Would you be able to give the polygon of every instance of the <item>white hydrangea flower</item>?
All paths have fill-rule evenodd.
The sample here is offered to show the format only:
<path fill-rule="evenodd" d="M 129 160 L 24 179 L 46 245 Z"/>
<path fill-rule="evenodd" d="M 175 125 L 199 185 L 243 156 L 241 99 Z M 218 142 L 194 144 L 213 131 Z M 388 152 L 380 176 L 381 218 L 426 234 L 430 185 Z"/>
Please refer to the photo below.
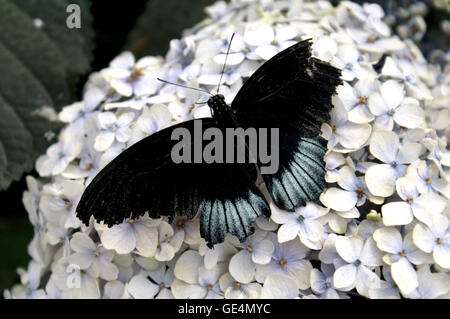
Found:
<path fill-rule="evenodd" d="M 132 52 L 124 52 L 112 61 L 109 68 L 103 70 L 102 74 L 110 83 L 112 88 L 113 88 L 120 94 L 127 97 L 133 94 L 138 96 L 154 94 L 160 85 L 160 83 L 157 79 L 157 73 L 160 72 L 161 60 L 154 57 L 145 57 L 136 62 Z"/>
<path fill-rule="evenodd" d="M 417 272 L 419 285 L 417 289 L 407 296 L 408 298 L 421 299 L 434 299 L 443 296 L 449 292 L 450 288 L 450 276 L 446 274 L 442 273 L 432 273 L 430 270 L 429 265 L 423 265 L 419 267 Z"/>
<path fill-rule="evenodd" d="M 107 249 L 112 249 L 121 254 L 127 254 L 131 252 L 135 249 L 141 254 L 146 257 L 150 257 L 156 254 L 158 242 L 158 230 L 157 228 L 160 222 L 159 220 L 153 220 L 145 215 L 136 219 L 128 219 L 121 224 L 115 225 L 110 228 L 103 227 L 100 236 L 103 246 Z"/>
<path fill-rule="evenodd" d="M 69 164 L 71 162 L 76 158 L 77 158 L 82 150 L 82 142 L 77 138 L 73 137 L 70 141 L 69 138 L 62 139 L 48 148 L 46 154 L 39 157 L 36 162 L 36 169 L 41 176 L 46 176 L 57 175 L 63 172 Z"/>
<path fill-rule="evenodd" d="M 294 279 L 300 289 L 306 289 L 310 287 L 309 277 L 310 271 L 312 268 L 310 261 L 305 258 L 308 251 L 308 248 L 302 245 L 298 239 L 296 239 L 282 243 L 278 243 L 275 236 L 270 236 L 269 239 L 271 239 L 274 244 L 275 248 L 271 261 L 267 264 L 261 265 L 257 264 L 256 267 L 255 277 L 256 281 L 263 283 L 268 275 L 276 273 L 286 275 Z"/>
<path fill-rule="evenodd" d="M 315 295 L 319 295 L 319 298 L 328 299 L 340 299 L 344 296 L 340 291 L 339 293 L 334 285 L 334 281 L 333 277 L 335 269 L 333 265 L 327 264 L 322 264 L 321 267 L 322 272 L 318 269 L 312 269 L 310 274 L 311 276 L 311 289 Z"/>
<path fill-rule="evenodd" d="M 108 149 L 113 143 L 115 139 L 120 142 L 124 142 L 128 141 L 131 136 L 131 130 L 129 127 L 135 116 L 133 112 L 129 112 L 122 114 L 118 117 L 112 112 L 104 112 L 98 114 L 98 120 L 101 131 L 96 137 L 94 147 L 98 151 L 104 151 Z"/>
<path fill-rule="evenodd" d="M 272 213 L 271 218 L 277 223 L 282 225 L 278 231 L 278 240 L 280 244 L 295 239 L 297 236 L 303 244 L 309 248 L 314 249 L 320 249 L 322 246 L 321 240 L 324 232 L 324 228 L 322 224 L 318 219 L 328 213 L 328 209 L 320 206 L 309 201 L 306 206 L 298 208 L 294 213 L 290 212 L 284 212 L 273 206 L 271 207 Z"/>
<path fill-rule="evenodd" d="M 270 262 L 274 248 L 273 244 L 270 240 L 264 239 L 267 233 L 256 230 L 255 234 L 246 239 L 243 243 L 239 245 L 242 249 L 230 259 L 229 268 L 230 274 L 238 281 L 242 283 L 247 283 L 253 281 L 256 265 L 254 264 L 266 264 Z"/>
<path fill-rule="evenodd" d="M 334 106 L 330 113 L 331 118 L 330 123 L 324 123 L 322 126 L 323 137 L 328 140 L 328 148 L 338 152 L 347 153 L 358 149 L 365 144 L 370 136 L 372 128 L 369 124 L 359 124 L 348 121 L 348 113 L 342 102 L 337 95 L 333 100 L 335 101 Z"/>
<path fill-rule="evenodd" d="M 408 233 L 403 240 L 401 233 L 395 227 L 389 227 L 387 228 L 379 228 L 374 232 L 373 237 L 376 242 L 379 249 L 389 254 L 383 255 L 383 261 L 391 266 L 391 276 L 404 295 L 408 295 L 418 287 L 419 285 L 416 272 L 412 264 L 419 265 L 429 262 L 429 257 L 415 246 L 412 240 L 412 234 Z"/>
<path fill-rule="evenodd" d="M 396 180 L 406 173 L 407 164 L 411 163 L 418 159 L 423 151 L 423 146 L 418 143 L 408 143 L 401 146 L 398 135 L 391 131 L 377 131 L 372 134 L 370 142 L 370 150 L 371 154 L 383 163 L 374 165 L 368 168 L 365 177 L 366 184 L 370 192 L 376 196 L 388 197 L 394 193 Z"/>
<path fill-rule="evenodd" d="M 364 296 L 368 296 L 368 289 L 379 285 L 379 277 L 371 269 L 371 268 L 382 265 L 381 259 L 381 255 L 373 239 L 369 239 L 363 242 L 362 238 L 356 236 L 351 238 L 343 236 L 337 237 L 335 242 L 337 251 L 341 258 L 345 260 L 346 264 L 336 269 L 334 276 L 334 284 L 338 289 L 346 291 L 353 289 L 355 287 L 360 294 Z"/>
<path fill-rule="evenodd" d="M 446 202 L 443 198 L 434 193 L 429 192 L 419 196 L 418 190 L 413 182 L 403 176 L 396 181 L 396 187 L 397 193 L 403 201 L 401 202 L 391 202 L 382 206 L 383 221 L 386 226 L 401 225 L 405 225 L 411 223 L 414 217 L 419 220 L 427 224 L 431 223 L 433 215 L 439 214 L 445 209 Z"/>
<path fill-rule="evenodd" d="M 438 215 L 434 215 L 431 222 L 428 226 L 419 223 L 414 227 L 413 236 L 413 240 L 416 246 L 426 253 L 432 253 L 434 261 L 440 266 L 446 269 L 450 269 L 450 234 L 449 221 L 446 216 Z"/>
<path fill-rule="evenodd" d="M 241 283 L 235 280 L 229 273 L 226 273 L 220 277 L 219 282 L 220 288 L 224 293 L 224 297 L 227 299 L 255 299 L 260 298 L 261 294 L 262 288 L 260 284 L 255 282 L 244 284 L 246 283 Z"/>
<path fill-rule="evenodd" d="M 116 280 L 119 271 L 117 267 L 111 262 L 114 255 L 114 251 L 109 251 L 102 247 L 98 247 L 90 237 L 83 233 L 76 233 L 71 240 L 70 244 L 75 253 L 70 256 L 70 262 L 73 264 L 79 265 L 80 269 L 84 270 L 90 268 L 94 277 L 99 277 L 108 281 Z"/>
<path fill-rule="evenodd" d="M 375 124 L 375 128 L 381 130 L 393 130 L 394 122 L 401 126 L 409 128 L 417 128 L 423 126 L 425 119 L 425 114 L 419 103 L 416 99 L 409 97 L 405 98 L 405 95 L 403 86 L 394 80 L 389 80 L 380 85 L 380 92 L 374 92 L 369 96 L 368 105 L 369 109 L 376 117 Z"/>

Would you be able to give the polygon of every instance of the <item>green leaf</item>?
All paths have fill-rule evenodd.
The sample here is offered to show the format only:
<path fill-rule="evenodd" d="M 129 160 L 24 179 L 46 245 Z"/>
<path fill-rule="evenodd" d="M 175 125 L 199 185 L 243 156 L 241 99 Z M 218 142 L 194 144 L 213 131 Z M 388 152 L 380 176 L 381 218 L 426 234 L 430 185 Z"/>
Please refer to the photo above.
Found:
<path fill-rule="evenodd" d="M 162 55 L 166 53 L 169 48 L 169 43 L 171 39 L 180 38 L 183 30 L 194 25 L 200 21 L 205 17 L 204 10 L 205 6 L 211 5 L 216 1 L 212 0 L 180 1 L 156 0 L 148 0 L 146 9 L 139 18 L 134 28 L 130 33 L 125 49 L 133 51 L 134 54 L 139 57 L 146 55 Z"/>
<path fill-rule="evenodd" d="M 46 0 L 44 7 L 41 1 L 19 0 L 14 0 L 14 4 L 26 13 L 31 19 L 39 19 L 43 21 L 43 25 L 41 29 L 56 45 L 63 55 L 69 72 L 78 73 L 85 73 L 90 71 L 90 63 L 93 57 L 92 53 L 93 45 L 93 36 L 92 29 L 89 27 L 92 23 L 90 15 L 88 14 L 90 5 L 88 1 L 50 0 Z M 80 5 L 81 11 L 81 29 L 69 29 L 66 25 L 66 20 L 69 14 L 66 11 L 67 6 L 72 3 L 76 3 Z"/>
<path fill-rule="evenodd" d="M 4 172 L 5 174 L 7 164 L 7 160 L 5 150 L 3 145 L 0 140 L 0 180 L 3 180 Z"/>
<path fill-rule="evenodd" d="M 28 161 L 32 154 L 32 138 L 30 134 L 26 129 L 22 121 L 14 111 L 12 107 L 8 104 L 0 97 L 0 139 L 4 147 L 5 154 L 7 159 L 6 168 L 3 174 L 3 178 L 0 182 L 0 187 L 5 188 L 16 177 L 22 175 L 23 171 L 30 168 L 29 161 Z"/>
<path fill-rule="evenodd" d="M 89 0 L 48 0 L 44 1 L 28 0 L 1 0 L 0 5 L 0 64 L 2 68 L 0 79 L 0 189 L 6 189 L 12 181 L 19 179 L 23 173 L 31 168 L 37 156 L 43 153 L 48 145 L 45 134 L 55 127 L 54 116 L 62 106 L 75 101 L 75 86 L 76 80 L 90 71 L 93 43 Z M 69 3 L 78 3 L 81 8 L 81 29 L 70 29 L 65 25 L 68 14 L 65 9 Z M 44 24 L 40 27 L 36 27 L 35 20 L 40 19 Z"/>

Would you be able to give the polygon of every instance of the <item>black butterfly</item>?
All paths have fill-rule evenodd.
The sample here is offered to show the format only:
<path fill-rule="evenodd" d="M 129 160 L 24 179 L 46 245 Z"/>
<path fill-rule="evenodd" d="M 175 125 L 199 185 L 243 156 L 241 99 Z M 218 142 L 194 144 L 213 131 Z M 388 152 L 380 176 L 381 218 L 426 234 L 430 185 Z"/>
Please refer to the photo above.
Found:
<path fill-rule="evenodd" d="M 170 156 L 173 147 L 178 141 L 171 140 L 171 132 L 178 127 L 186 128 L 192 133 L 194 126 L 194 119 L 159 131 L 131 146 L 106 166 L 93 180 L 86 189 L 77 207 L 77 216 L 87 225 L 91 215 L 109 226 L 120 223 L 126 218 L 136 218 L 148 212 L 150 217 L 185 215 L 190 218 L 200 212 L 201 235 L 211 246 L 224 241 L 226 233 L 236 235 L 241 241 L 253 233 L 253 222 L 259 216 L 270 217 L 270 209 L 268 203 L 255 183 L 261 163 L 253 164 L 249 163 L 175 164 Z M 279 170 L 275 173 L 262 176 L 274 203 L 281 209 L 292 211 L 310 201 L 317 201 L 324 187 L 326 141 L 319 136 L 322 123 L 329 121 L 329 112 L 332 108 L 331 97 L 340 83 L 340 70 L 311 56 L 311 40 L 304 40 L 282 51 L 266 62 L 246 81 L 229 108 L 221 94 L 214 95 L 207 101 L 214 113 L 213 117 L 201 119 L 203 128 L 217 127 L 223 131 L 226 127 L 259 128 L 279 128 Z"/>

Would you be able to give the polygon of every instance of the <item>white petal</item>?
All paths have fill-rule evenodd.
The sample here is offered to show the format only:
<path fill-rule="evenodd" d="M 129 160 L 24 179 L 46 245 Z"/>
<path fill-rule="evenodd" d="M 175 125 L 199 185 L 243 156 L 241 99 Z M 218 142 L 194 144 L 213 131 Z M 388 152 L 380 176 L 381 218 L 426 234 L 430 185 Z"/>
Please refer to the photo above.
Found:
<path fill-rule="evenodd" d="M 270 45 L 263 45 L 256 48 L 255 53 L 265 60 L 268 60 L 278 53 L 277 49 L 274 46 Z"/>
<path fill-rule="evenodd" d="M 240 53 L 241 52 L 238 52 L 234 53 L 230 53 L 227 58 L 226 57 L 226 54 L 220 54 L 215 56 L 213 60 L 214 60 L 214 62 L 220 65 L 223 65 L 225 62 L 225 57 L 226 58 L 227 66 L 228 65 L 234 66 L 240 64 L 245 58 L 244 54 Z"/>
<path fill-rule="evenodd" d="M 175 265 L 174 271 L 174 275 L 179 279 L 191 284 L 195 284 L 198 283 L 198 270 L 203 264 L 203 257 L 198 254 L 198 252 L 192 250 L 188 250 L 181 255 Z"/>
<path fill-rule="evenodd" d="M 275 35 L 273 30 L 270 26 L 266 24 L 261 24 L 255 23 L 253 24 L 247 24 L 246 29 L 244 35 L 244 41 L 250 45 L 255 46 L 259 46 L 271 42 L 275 39 Z"/>
<path fill-rule="evenodd" d="M 125 81 L 121 80 L 112 79 L 110 83 L 111 83 L 111 87 L 113 87 L 116 91 L 118 93 L 123 96 L 128 97 L 132 95 L 133 93 L 133 89 L 131 85 Z"/>
<path fill-rule="evenodd" d="M 355 283 L 356 281 L 357 267 L 352 264 L 348 264 L 346 265 L 338 268 L 335 272 L 333 276 L 334 286 L 339 289 L 348 289 L 349 291 L 348 287 L 352 287 Z"/>
<path fill-rule="evenodd" d="M 395 161 L 397 154 L 399 146 L 399 139 L 398 135 L 391 131 L 375 131 L 372 135 L 370 142 L 370 150 L 371 154 L 377 158 L 385 163 L 389 164 Z"/>
<path fill-rule="evenodd" d="M 123 127 L 128 125 L 133 121 L 134 117 L 134 113 L 132 112 L 128 112 L 121 115 L 117 118 L 117 122 L 116 122 L 119 127 Z"/>
<path fill-rule="evenodd" d="M 384 251 L 392 254 L 396 254 L 402 251 L 402 237 L 399 231 L 394 227 L 387 227 L 385 228 L 379 228 L 373 233 L 373 237 L 377 244 L 378 248 Z"/>
<path fill-rule="evenodd" d="M 242 283 L 249 283 L 253 280 L 255 271 L 255 266 L 251 260 L 251 256 L 247 250 L 242 250 L 231 258 L 229 266 L 229 271 L 232 276 L 238 281 Z"/>
<path fill-rule="evenodd" d="M 391 266 L 391 273 L 392 277 L 397 285 L 399 287 L 403 294 L 408 294 L 415 290 L 419 285 L 416 272 L 413 267 L 406 258 L 402 258 L 397 262 L 393 263 Z"/>
<path fill-rule="evenodd" d="M 363 243 L 362 239 L 355 237 L 351 239 L 347 237 L 343 236 L 338 236 L 335 242 L 336 250 L 342 259 L 343 258 L 347 263 L 352 263 L 356 261 L 359 257 L 361 251 L 363 247 Z"/>
<path fill-rule="evenodd" d="M 111 112 L 103 112 L 98 114 L 98 121 L 101 128 L 105 129 L 115 122 L 116 122 L 116 116 Z"/>
<path fill-rule="evenodd" d="M 410 104 L 403 104 L 397 108 L 393 116 L 395 121 L 401 126 L 409 128 L 417 128 L 424 124 L 425 120 L 425 114 L 422 108 L 416 105 Z"/>
<path fill-rule="evenodd" d="M 70 256 L 70 262 L 73 264 L 77 265 L 82 269 L 86 269 L 90 267 L 91 266 L 94 259 L 94 255 L 91 253 L 81 252 L 77 252 L 79 253 L 75 253 Z"/>
<path fill-rule="evenodd" d="M 345 124 L 338 127 L 337 132 L 339 139 L 340 144 L 344 147 L 348 149 L 356 149 L 360 148 L 363 144 L 367 142 L 370 135 L 372 129 L 370 124 L 358 124 L 350 122 L 346 122 Z"/>
<path fill-rule="evenodd" d="M 110 62 L 110 66 L 116 68 L 121 68 L 128 69 L 134 66 L 135 60 L 134 56 L 131 52 L 127 51 L 125 51 L 116 57 Z"/>
<path fill-rule="evenodd" d="M 136 238 L 131 226 L 128 222 L 123 222 L 122 224 L 116 225 L 110 228 L 103 230 L 100 237 L 103 245 L 106 249 L 112 249 L 116 250 L 120 254 L 127 254 L 131 252 L 136 246 Z"/>
<path fill-rule="evenodd" d="M 450 246 L 449 239 L 445 240 L 441 238 L 444 242 L 443 244 L 439 244 L 434 247 L 433 256 L 434 259 L 437 264 L 442 267 L 446 269 L 450 269 Z M 450 235 L 447 235 L 448 238 Z"/>
<path fill-rule="evenodd" d="M 178 279 L 175 279 L 171 286 L 171 290 L 174 297 L 178 299 L 198 299 L 202 298 L 206 295 L 207 291 L 205 288 L 200 286 L 196 284 L 190 284 Z"/>
<path fill-rule="evenodd" d="M 116 280 L 118 276 L 119 272 L 119 270 L 116 265 L 109 261 L 105 258 L 103 257 L 99 257 L 95 259 L 94 264 L 96 268 L 97 268 L 99 273 L 99 277 L 105 280 L 109 281 Z"/>
<path fill-rule="evenodd" d="M 436 239 L 434 235 L 429 229 L 428 227 L 419 223 L 414 227 L 413 234 L 413 241 L 416 246 L 423 251 L 427 253 L 431 253 L 432 252 L 435 245 L 435 241 Z"/>
<path fill-rule="evenodd" d="M 382 115 L 387 114 L 390 110 L 387 104 L 379 92 L 373 92 L 369 97 L 368 102 L 368 106 L 372 114 L 378 116 Z"/>
<path fill-rule="evenodd" d="M 83 233 L 75 233 L 70 241 L 70 245 L 73 250 L 77 252 L 93 252 L 96 248 L 96 246 L 91 238 L 87 235 Z"/>
<path fill-rule="evenodd" d="M 113 143 L 115 138 L 115 134 L 112 132 L 106 131 L 102 131 L 96 136 L 95 141 L 94 148 L 98 151 L 102 152 L 107 150 Z"/>
<path fill-rule="evenodd" d="M 365 175 L 365 181 L 367 186 L 369 190 L 373 195 L 378 196 L 387 197 L 393 194 L 395 190 L 395 183 L 397 178 L 397 174 L 394 168 L 389 164 L 377 164 L 368 168 Z"/>
<path fill-rule="evenodd" d="M 278 241 L 281 243 L 289 241 L 295 238 L 299 234 L 299 230 L 300 226 L 297 222 L 292 222 L 294 223 L 288 223 L 284 224 L 279 228 L 278 233 Z"/>
<path fill-rule="evenodd" d="M 382 211 L 383 221 L 384 225 L 388 226 L 403 225 L 407 225 L 413 221 L 413 216 L 411 208 L 407 203 L 403 202 L 391 202 L 383 205 L 381 211 Z"/>
<path fill-rule="evenodd" d="M 148 227 L 139 221 L 133 224 L 135 230 L 136 242 L 136 248 L 140 254 L 141 254 L 145 257 L 150 257 L 155 255 L 158 242 L 158 232 L 156 227 Z"/>
<path fill-rule="evenodd" d="M 396 107 L 400 104 L 404 97 L 404 87 L 396 81 L 394 80 L 388 80 L 381 85 L 380 90 L 381 93 L 386 102 L 391 109 Z"/>
<path fill-rule="evenodd" d="M 267 276 L 265 280 L 261 293 L 261 299 L 289 299 L 298 298 L 299 292 L 296 282 L 289 277 L 285 275 L 279 274 L 272 274 Z"/>
<path fill-rule="evenodd" d="M 136 299 L 153 299 L 155 295 L 159 292 L 159 287 L 151 282 L 146 276 L 142 275 L 137 275 L 132 278 L 128 284 L 127 289 L 131 296 L 132 296 Z"/>
<path fill-rule="evenodd" d="M 327 207 L 333 209 L 337 211 L 347 211 L 351 209 L 356 205 L 357 199 L 357 194 L 354 192 L 349 192 L 335 187 L 331 187 L 333 188 L 328 188 L 325 192 L 321 194 L 320 199 L 323 204 Z"/>
<path fill-rule="evenodd" d="M 400 149 L 398 153 L 397 160 L 400 163 L 404 164 L 411 163 L 418 159 L 422 152 L 423 152 L 423 148 L 421 144 L 417 143 L 408 143 L 403 145 Z"/>
<path fill-rule="evenodd" d="M 252 255 L 252 259 L 254 263 L 261 264 L 266 264 L 270 262 L 274 250 L 274 246 L 273 243 L 269 240 L 262 240 L 260 241 L 254 245 Z"/>

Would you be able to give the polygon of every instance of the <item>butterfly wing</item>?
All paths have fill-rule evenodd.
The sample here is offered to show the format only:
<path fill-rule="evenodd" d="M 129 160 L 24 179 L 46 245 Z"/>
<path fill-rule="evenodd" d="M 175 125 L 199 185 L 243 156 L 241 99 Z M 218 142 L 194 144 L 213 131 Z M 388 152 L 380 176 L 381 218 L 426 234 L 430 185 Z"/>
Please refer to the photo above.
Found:
<path fill-rule="evenodd" d="M 330 118 L 329 112 L 332 107 L 331 98 L 339 84 L 341 84 L 340 71 L 327 63 L 311 57 L 311 40 L 306 40 L 298 43 L 281 52 L 262 65 L 244 84 L 231 105 L 243 128 L 253 127 L 280 128 L 279 149 L 280 167 L 276 174 L 264 174 L 263 178 L 276 205 L 285 210 L 292 211 L 310 201 L 316 201 L 325 186 L 325 165 L 323 158 L 326 151 L 326 141 L 319 137 L 322 123 L 327 122 Z"/>
<path fill-rule="evenodd" d="M 303 138 L 293 134 L 280 135 L 279 168 L 277 172 L 273 174 L 267 174 L 261 175 L 274 202 L 279 207 L 288 211 L 293 211 L 298 207 L 304 206 L 309 201 L 316 201 L 319 197 L 326 185 L 325 180 L 325 163 L 323 159 L 326 151 L 326 141 L 319 136 L 314 138 Z"/>
<path fill-rule="evenodd" d="M 156 218 L 162 215 L 169 216 L 181 215 L 192 217 L 201 211 L 201 234 L 211 245 L 222 241 L 228 231 L 242 240 L 252 232 L 252 224 L 258 215 L 270 216 L 270 212 L 266 201 L 254 183 L 256 173 L 254 167 L 244 164 L 173 163 L 171 156 L 174 146 L 180 141 L 171 139 L 172 132 L 177 128 L 186 128 L 192 135 L 194 131 L 194 120 L 192 120 L 169 127 L 141 140 L 121 153 L 100 172 L 87 187 L 77 207 L 77 216 L 87 225 L 91 215 L 109 226 L 120 223 L 126 218 L 136 218 L 148 212 L 150 217 Z M 203 130 L 215 126 L 215 121 L 209 118 L 201 120 Z M 193 137 L 186 146 L 193 148 Z"/>
<path fill-rule="evenodd" d="M 330 65 L 311 56 L 311 40 L 304 40 L 282 51 L 266 62 L 247 80 L 236 96 L 231 106 L 243 127 L 277 127 L 286 131 L 298 134 L 303 137 L 314 137 L 320 134 L 321 124 L 330 119 L 329 112 L 332 108 L 331 97 L 335 92 L 336 86 L 342 83 L 340 79 L 340 71 Z"/>

